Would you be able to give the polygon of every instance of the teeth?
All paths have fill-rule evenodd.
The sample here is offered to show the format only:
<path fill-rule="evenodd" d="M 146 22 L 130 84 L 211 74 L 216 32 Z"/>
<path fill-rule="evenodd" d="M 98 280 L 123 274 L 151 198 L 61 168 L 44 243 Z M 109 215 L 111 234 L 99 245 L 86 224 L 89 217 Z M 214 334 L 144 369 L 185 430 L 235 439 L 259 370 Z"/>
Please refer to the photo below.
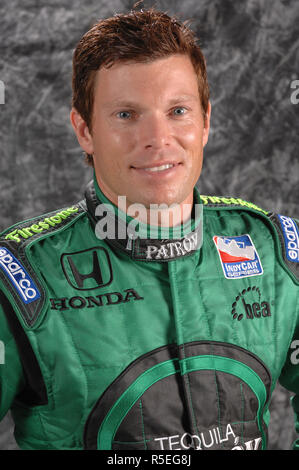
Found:
<path fill-rule="evenodd" d="M 162 165 L 157 167 L 147 168 L 144 169 L 147 171 L 151 171 L 153 172 L 162 171 L 166 169 L 168 169 L 174 166 L 173 164 L 165 164 L 167 165 Z"/>

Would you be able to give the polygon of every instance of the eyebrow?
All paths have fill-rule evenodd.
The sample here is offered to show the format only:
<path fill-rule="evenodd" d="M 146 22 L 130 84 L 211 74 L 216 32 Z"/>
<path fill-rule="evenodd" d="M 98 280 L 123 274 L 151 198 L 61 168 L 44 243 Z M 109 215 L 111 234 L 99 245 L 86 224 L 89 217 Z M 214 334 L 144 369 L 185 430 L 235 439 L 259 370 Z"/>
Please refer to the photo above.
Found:
<path fill-rule="evenodd" d="M 139 107 L 141 103 L 123 99 L 117 99 L 110 102 L 104 104 L 104 106 L 108 108 L 113 107 L 126 107 L 130 108 Z M 176 104 L 176 103 L 180 102 L 193 101 L 197 101 L 199 100 L 199 96 L 191 95 L 192 94 L 188 94 L 184 95 L 180 95 L 170 99 L 168 103 L 170 105 Z"/>
<path fill-rule="evenodd" d="M 169 102 L 170 104 L 174 104 L 178 102 L 190 101 L 197 101 L 199 98 L 199 96 L 194 96 L 196 95 L 187 94 L 189 95 L 182 95 L 172 98 Z"/>

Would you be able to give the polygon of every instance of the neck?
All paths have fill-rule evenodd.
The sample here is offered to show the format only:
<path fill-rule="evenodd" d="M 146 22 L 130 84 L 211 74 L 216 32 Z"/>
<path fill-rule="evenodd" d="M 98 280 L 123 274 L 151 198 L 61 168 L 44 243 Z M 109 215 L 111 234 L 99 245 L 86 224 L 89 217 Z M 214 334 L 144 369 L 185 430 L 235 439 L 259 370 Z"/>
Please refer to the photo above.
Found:
<path fill-rule="evenodd" d="M 163 203 L 156 203 L 145 206 L 141 203 L 130 203 L 125 196 L 114 196 L 108 191 L 106 191 L 101 182 L 97 181 L 95 176 L 95 182 L 102 193 L 108 200 L 114 204 L 117 208 L 128 216 L 146 225 L 162 227 L 177 227 L 189 221 L 190 222 L 193 204 L 193 189 L 183 202 L 179 203 L 173 203 L 170 205 Z"/>
<path fill-rule="evenodd" d="M 169 206 L 166 204 L 152 204 L 148 207 L 137 203 L 129 205 L 124 198 L 118 198 L 117 207 L 131 217 L 146 225 L 166 227 L 176 227 L 190 220 L 191 216 L 193 201 L 193 192 L 181 204 L 175 203 Z"/>
<path fill-rule="evenodd" d="M 197 251 L 201 246 L 202 240 L 202 227 L 203 223 L 202 210 L 202 206 L 197 188 L 194 188 L 194 202 L 191 217 L 182 224 L 175 226 L 155 226 L 136 221 L 109 199 L 99 188 L 96 179 L 87 186 L 85 194 L 87 211 L 90 215 L 90 221 L 94 226 L 96 238 L 107 240 L 105 241 L 117 250 L 122 250 L 133 259 L 140 260 L 163 262 L 191 255 Z M 183 208 L 178 210 L 178 214 L 184 215 Z"/>

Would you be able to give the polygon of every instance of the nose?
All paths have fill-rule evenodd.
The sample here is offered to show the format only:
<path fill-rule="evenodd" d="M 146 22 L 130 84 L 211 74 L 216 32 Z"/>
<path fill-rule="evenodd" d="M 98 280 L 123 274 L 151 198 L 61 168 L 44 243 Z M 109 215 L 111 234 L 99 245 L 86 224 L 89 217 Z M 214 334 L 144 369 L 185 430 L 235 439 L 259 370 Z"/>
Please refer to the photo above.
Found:
<path fill-rule="evenodd" d="M 157 150 L 169 145 L 171 137 L 170 126 L 166 116 L 159 113 L 150 115 L 145 120 L 143 124 L 143 128 L 140 136 L 142 140 L 143 146 L 147 149 L 153 149 Z"/>

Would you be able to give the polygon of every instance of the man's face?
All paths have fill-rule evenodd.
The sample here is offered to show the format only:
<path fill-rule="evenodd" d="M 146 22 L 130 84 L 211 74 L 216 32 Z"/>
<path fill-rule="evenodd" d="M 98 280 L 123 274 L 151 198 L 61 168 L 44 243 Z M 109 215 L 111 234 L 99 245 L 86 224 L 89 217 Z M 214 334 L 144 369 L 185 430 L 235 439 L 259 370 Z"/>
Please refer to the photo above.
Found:
<path fill-rule="evenodd" d="M 192 202 L 193 190 L 201 172 L 203 156 L 203 148 L 208 139 L 209 117 L 204 121 L 198 89 L 197 77 L 189 57 L 184 55 L 174 55 L 148 63 L 117 63 L 109 69 L 102 68 L 97 73 L 95 88 L 92 129 L 88 153 L 93 153 L 95 170 L 98 184 L 105 195 L 116 204 L 118 195 L 126 195 L 127 204 L 140 203 L 147 207 L 151 204 L 165 204 Z"/>

